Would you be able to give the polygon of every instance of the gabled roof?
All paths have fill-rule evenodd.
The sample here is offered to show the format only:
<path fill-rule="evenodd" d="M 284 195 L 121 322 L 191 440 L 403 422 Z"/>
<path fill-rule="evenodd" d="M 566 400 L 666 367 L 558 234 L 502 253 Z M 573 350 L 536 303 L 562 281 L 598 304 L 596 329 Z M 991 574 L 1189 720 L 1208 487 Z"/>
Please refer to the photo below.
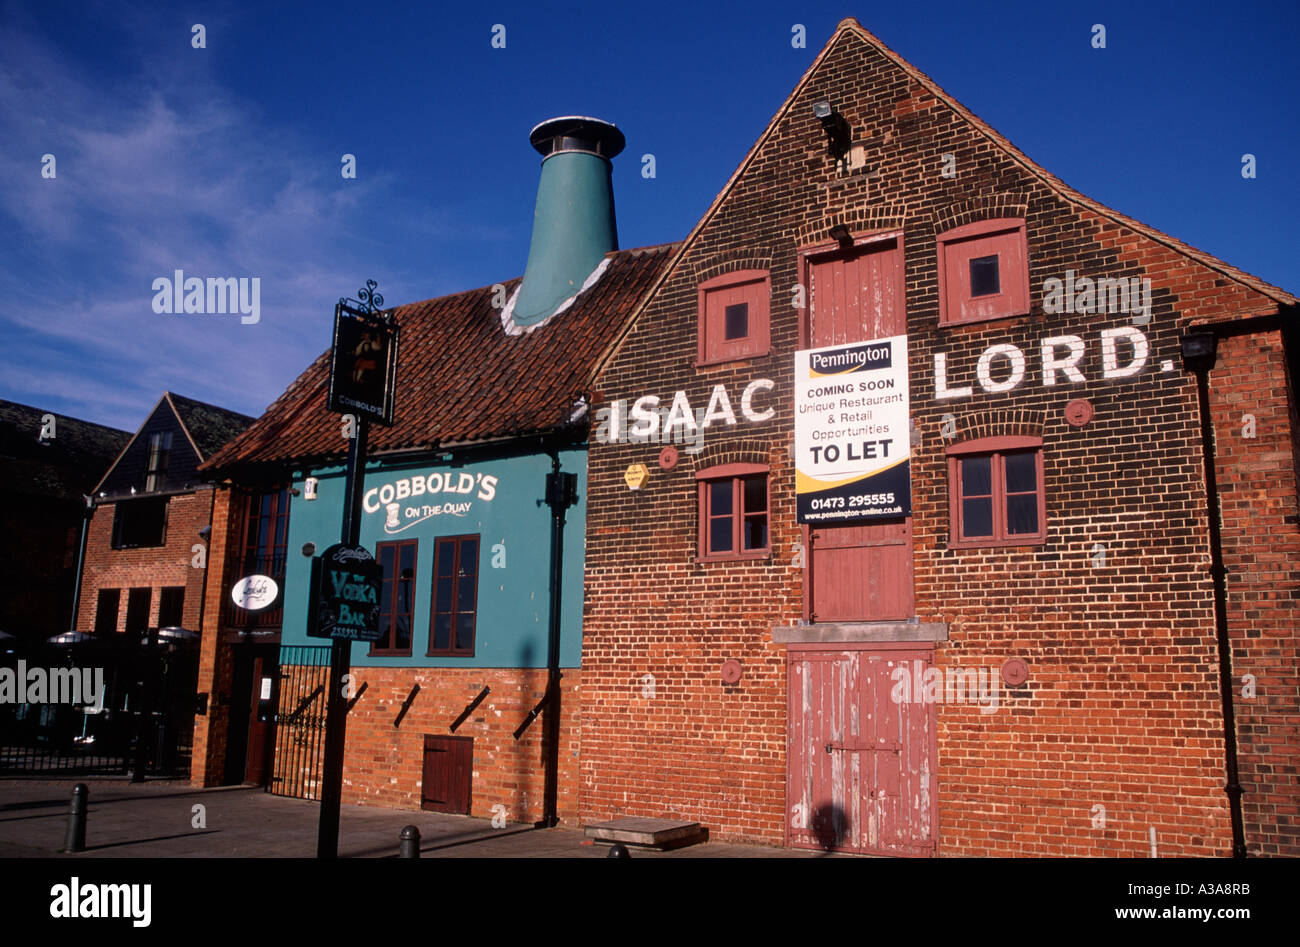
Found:
<path fill-rule="evenodd" d="M 113 477 L 115 471 L 131 453 L 142 433 L 161 408 L 173 416 L 189 444 L 194 458 L 186 462 L 183 467 L 191 471 L 230 440 L 246 429 L 253 422 L 254 418 L 226 409 L 165 391 L 150 410 L 139 428 L 132 434 L 93 489 L 98 494 Z M 123 474 L 128 480 L 135 478 L 128 465 Z M 181 467 L 174 459 L 171 468 Z M 180 446 L 173 444 L 173 452 Z"/>
<path fill-rule="evenodd" d="M 961 119 L 987 138 L 992 144 L 1064 200 L 1076 204 L 1133 230 L 1255 291 L 1281 305 L 1294 306 L 1300 301 L 1292 294 L 1137 220 L 1112 209 L 1080 193 L 1035 163 L 1000 134 L 942 89 L 930 78 L 893 51 L 852 17 L 843 19 L 704 214 L 680 245 L 671 262 L 661 273 L 620 333 L 611 342 L 598 360 L 597 375 L 610 361 L 642 311 L 658 290 L 671 276 L 680 260 L 686 255 L 700 234 L 718 212 L 766 143 L 774 134 L 837 43 L 846 36 L 856 36 L 873 47 Z"/>
<path fill-rule="evenodd" d="M 167 391 L 164 396 L 169 399 L 198 452 L 201 460 L 206 460 L 249 427 L 255 419 L 249 416 L 172 393 Z"/>
<path fill-rule="evenodd" d="M 589 389 L 595 359 L 617 333 L 678 245 L 666 245 L 610 252 L 605 273 L 567 309 L 536 330 L 509 336 L 503 328 L 500 309 L 503 296 L 491 286 L 396 307 L 393 311 L 401 330 L 393 427 L 370 427 L 368 454 L 435 448 L 553 431 L 568 422 L 578 396 Z M 341 436 L 340 416 L 327 411 L 329 351 L 318 357 L 245 433 L 211 458 L 201 469 L 209 473 L 245 465 L 322 462 L 346 456 L 346 440 Z M 520 282 L 516 278 L 503 283 L 507 299 Z"/>
<path fill-rule="evenodd" d="M 82 495 L 89 493 L 113 459 L 130 440 L 131 433 L 22 404 L 0 400 L 0 493 L 53 497 L 80 502 Z M 53 439 L 41 441 L 42 417 L 53 413 L 55 423 Z"/>

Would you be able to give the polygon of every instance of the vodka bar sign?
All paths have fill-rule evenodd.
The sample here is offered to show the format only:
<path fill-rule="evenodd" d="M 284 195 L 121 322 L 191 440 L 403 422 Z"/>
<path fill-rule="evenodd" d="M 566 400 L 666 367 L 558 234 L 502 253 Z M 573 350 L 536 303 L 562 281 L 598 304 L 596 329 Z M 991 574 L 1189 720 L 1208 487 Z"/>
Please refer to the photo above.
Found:
<path fill-rule="evenodd" d="M 795 352 L 795 449 L 797 517 L 801 524 L 911 515 L 908 365 L 907 336 L 901 335 L 864 342 Z"/>
<path fill-rule="evenodd" d="M 337 544 L 330 547 L 320 556 L 313 559 L 310 587 L 310 605 L 308 635 L 314 637 L 364 641 L 374 641 L 382 637 L 379 620 L 382 577 L 380 565 L 364 547 Z"/>

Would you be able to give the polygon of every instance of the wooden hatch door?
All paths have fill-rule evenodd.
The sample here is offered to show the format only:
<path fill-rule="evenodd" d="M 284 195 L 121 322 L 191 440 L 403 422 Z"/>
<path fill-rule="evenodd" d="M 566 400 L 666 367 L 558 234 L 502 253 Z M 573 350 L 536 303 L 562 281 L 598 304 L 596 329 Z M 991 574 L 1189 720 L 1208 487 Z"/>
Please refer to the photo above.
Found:
<path fill-rule="evenodd" d="M 470 814 L 473 752 L 473 738 L 466 737 L 425 735 L 423 764 L 421 809 L 425 810 L 466 815 Z"/>

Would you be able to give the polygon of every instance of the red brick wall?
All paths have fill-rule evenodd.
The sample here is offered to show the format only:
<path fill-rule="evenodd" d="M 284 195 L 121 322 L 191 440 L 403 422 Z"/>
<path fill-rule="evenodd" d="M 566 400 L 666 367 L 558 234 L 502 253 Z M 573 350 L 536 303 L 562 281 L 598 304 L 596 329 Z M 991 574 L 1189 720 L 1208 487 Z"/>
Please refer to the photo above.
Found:
<path fill-rule="evenodd" d="M 197 786 L 219 785 L 223 780 L 230 710 L 229 701 L 233 666 L 231 646 L 221 641 L 221 615 L 226 585 L 223 571 L 229 541 L 238 536 L 237 523 L 231 522 L 234 515 L 231 490 L 218 486 L 213 500 L 212 529 L 207 550 L 208 562 L 212 565 L 211 579 L 206 588 L 197 685 L 197 692 L 208 694 L 207 714 L 195 716 L 191 769 L 191 782 Z"/>
<path fill-rule="evenodd" d="M 471 814 L 486 819 L 501 814 L 496 805 L 505 806 L 504 818 L 510 822 L 534 822 L 542 818 L 544 779 L 542 748 L 543 716 L 537 717 L 517 742 L 512 735 L 545 692 L 546 669 L 357 668 L 351 670 L 359 699 L 348 716 L 342 801 L 411 809 L 420 809 L 424 735 L 452 735 L 448 729 L 485 685 L 491 692 L 453 735 L 474 738 Z M 562 821 L 571 822 L 577 814 L 577 771 L 580 721 L 581 671 L 565 670 L 562 682 L 563 725 L 561 734 L 557 810 Z M 399 724 L 393 725 L 414 684 L 421 687 Z"/>
<path fill-rule="evenodd" d="M 112 534 L 115 503 L 107 502 L 97 507 L 88 530 L 78 624 L 82 630 L 94 627 L 99 588 L 117 588 L 122 590 L 118 619 L 118 632 L 124 631 L 128 589 L 147 586 L 153 588 L 148 625 L 156 627 L 162 587 L 185 586 L 184 627 L 195 629 L 198 625 L 205 570 L 193 566 L 193 545 L 202 543 L 198 531 L 209 523 L 213 495 L 208 489 L 170 497 L 164 546 L 127 549 L 112 549 Z"/>
<path fill-rule="evenodd" d="M 1297 522 L 1294 400 L 1288 391 L 1286 357 L 1280 331 L 1270 331 L 1221 340 L 1218 364 L 1210 378 L 1222 516 L 1224 556 L 1228 582 L 1229 626 L 1233 652 L 1235 711 L 1247 848 L 1252 855 L 1300 854 L 1300 627 L 1296 615 L 1300 592 L 1300 526 Z M 1247 424 L 1254 417 L 1253 438 Z"/>
<path fill-rule="evenodd" d="M 831 224 L 844 221 L 855 234 L 904 230 L 913 419 L 921 435 L 913 457 L 916 612 L 922 622 L 948 622 L 949 638 L 935 649 L 937 666 L 1000 666 L 1012 656 L 1028 661 L 1031 677 L 990 716 L 969 705 L 938 707 L 938 853 L 974 855 L 1073 854 L 1147 855 L 1153 827 L 1161 855 L 1223 855 L 1232 841 L 1222 777 L 1224 752 L 1195 386 L 1180 364 L 1178 336 L 1191 317 L 1228 318 L 1276 307 L 1259 293 L 1060 195 L 856 35 L 844 34 L 656 295 L 598 381 L 599 403 L 685 389 L 696 407 L 720 381 L 733 398 L 755 377 L 777 382 L 762 402 L 778 411 L 770 422 L 708 429 L 705 453 L 665 473 L 655 463 L 659 445 L 595 445 L 590 451 L 580 815 L 587 822 L 622 814 L 699 819 L 719 837 L 781 843 L 785 814 L 786 714 L 784 646 L 771 642 L 771 627 L 801 618 L 802 574 L 794 559 L 792 367 L 800 316 L 790 305 L 800 248 L 826 241 Z M 959 438 L 1024 432 L 1043 437 L 1049 534 L 1043 547 L 948 550 L 948 487 L 940 424 L 954 414 Z M 1032 311 L 1028 317 L 939 329 L 935 237 L 943 229 L 998 215 L 1027 220 Z M 771 463 L 772 557 L 742 564 L 696 563 L 695 469 L 725 458 Z M 1147 367 L 1133 379 L 1102 380 L 1098 339 L 1101 328 L 1129 323 L 1128 315 L 1047 314 L 1042 283 L 1068 269 L 1093 277 L 1150 277 L 1155 297 Z M 772 271 L 772 356 L 696 370 L 696 285 L 721 271 L 758 267 Z M 868 173 L 836 179 L 811 105 L 828 97 L 868 145 Z M 974 380 L 974 360 L 989 344 L 1010 342 L 1027 353 L 1027 378 L 1009 394 L 985 394 Z M 1084 383 L 1042 386 L 1037 368 L 1038 340 L 1062 333 L 1085 338 Z M 934 400 L 934 352 L 949 352 L 948 384 L 976 386 L 967 400 Z M 1073 398 L 1089 398 L 1097 414 L 1083 429 L 1065 423 L 1063 405 Z M 645 490 L 628 491 L 621 474 L 638 461 L 653 471 Z M 718 669 L 727 657 L 741 660 L 745 676 L 736 687 L 722 685 Z M 1295 626 L 1295 599 L 1277 601 L 1273 617 Z M 944 154 L 956 156 L 956 178 L 940 174 Z M 1107 547 L 1105 567 L 1093 567 L 1095 543 Z M 1093 828 L 1095 806 L 1105 806 L 1106 825 Z"/>

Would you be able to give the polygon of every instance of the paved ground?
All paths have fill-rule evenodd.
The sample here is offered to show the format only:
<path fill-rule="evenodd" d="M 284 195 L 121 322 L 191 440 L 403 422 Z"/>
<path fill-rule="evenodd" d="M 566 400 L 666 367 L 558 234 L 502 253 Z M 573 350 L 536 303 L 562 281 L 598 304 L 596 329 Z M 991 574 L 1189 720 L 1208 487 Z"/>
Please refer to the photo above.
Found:
<path fill-rule="evenodd" d="M 75 857 L 314 857 L 319 809 L 316 803 L 269 795 L 259 788 L 231 787 L 196 789 L 185 782 L 159 781 L 135 786 L 124 780 L 87 780 L 90 801 L 85 852 Z M 345 805 L 341 807 L 340 857 L 396 857 L 400 829 L 410 823 L 420 828 L 422 857 L 608 857 L 607 846 L 587 844 L 583 831 L 566 829 L 537 830 L 512 823 L 495 830 L 488 820 L 434 813 Z M 57 853 L 64 843 L 72 788 L 77 780 L 25 781 L 0 780 L 0 858 L 48 857 Z M 633 849 L 633 858 L 728 857 L 817 857 L 823 853 L 801 852 L 769 847 L 711 842 L 663 853 Z M 196 804 L 204 806 L 205 828 L 193 828 Z"/>

